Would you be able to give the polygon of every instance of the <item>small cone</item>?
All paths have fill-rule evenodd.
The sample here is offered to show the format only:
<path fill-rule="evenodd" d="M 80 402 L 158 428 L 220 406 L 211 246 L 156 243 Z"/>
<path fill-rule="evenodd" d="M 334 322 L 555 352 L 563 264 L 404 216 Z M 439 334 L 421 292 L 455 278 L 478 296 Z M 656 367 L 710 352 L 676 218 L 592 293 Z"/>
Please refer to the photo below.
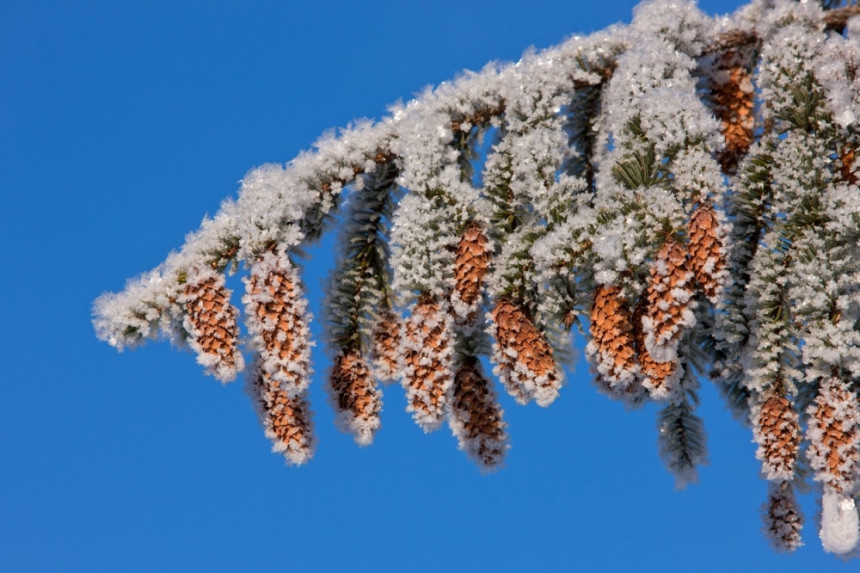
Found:
<path fill-rule="evenodd" d="M 762 469 L 766 479 L 773 481 L 794 479 L 795 469 L 800 440 L 799 418 L 793 407 L 792 403 L 785 397 L 774 394 L 768 398 L 754 416 L 752 422 L 755 439 L 759 446 L 755 455 L 762 463 Z"/>
<path fill-rule="evenodd" d="M 595 291 L 590 320 L 590 331 L 592 339 L 585 349 L 592 363 L 597 370 L 601 379 L 612 389 L 621 391 L 634 386 L 638 370 L 636 362 L 632 318 L 628 305 L 617 285 L 598 285 Z"/>
<path fill-rule="evenodd" d="M 645 336 L 642 324 L 642 319 L 646 310 L 646 301 L 643 297 L 636 306 L 633 316 L 633 335 L 642 385 L 653 399 L 660 400 L 669 398 L 677 388 L 680 377 L 683 371 L 677 359 L 666 362 L 657 362 L 648 351 L 645 345 Z"/>
<path fill-rule="evenodd" d="M 480 302 L 484 278 L 489 267 L 492 246 L 479 224 L 470 221 L 459 240 L 454 270 L 455 284 L 451 299 L 453 309 L 461 319 L 468 320 L 475 313 Z"/>
<path fill-rule="evenodd" d="M 407 411 L 411 412 L 416 423 L 427 432 L 437 429 L 443 421 L 451 387 L 453 383 L 452 361 L 451 327 L 449 314 L 441 310 L 438 303 L 429 298 L 417 303 L 405 324 L 400 353 L 403 358 L 403 383 L 407 399 Z"/>
<path fill-rule="evenodd" d="M 237 323 L 238 309 L 229 303 L 231 291 L 226 288 L 223 274 L 208 268 L 192 268 L 188 273 L 184 290 L 179 300 L 183 305 L 186 314 L 183 325 L 188 335 L 189 346 L 197 353 L 199 363 L 204 366 L 207 372 L 223 382 L 232 381 L 244 366 L 244 360 L 238 349 L 239 330 Z"/>
<path fill-rule="evenodd" d="M 302 295 L 298 275 L 284 253 L 266 252 L 252 265 L 250 275 L 245 279 L 246 293 L 243 299 L 246 309 L 246 321 L 253 343 L 260 355 L 261 367 L 273 380 L 281 383 L 284 391 L 292 397 L 302 393 L 308 388 L 310 371 L 310 334 L 305 314 L 307 304 Z"/>
<path fill-rule="evenodd" d="M 778 551 L 792 552 L 803 545 L 800 534 L 803 524 L 803 516 L 796 500 L 793 489 L 790 483 L 786 481 L 776 483 L 770 483 L 767 502 L 762 506 L 763 530 L 771 545 Z"/>
<path fill-rule="evenodd" d="M 841 168 L 840 168 L 842 179 L 848 183 L 853 185 L 858 183 L 858 175 L 854 169 L 855 151 L 853 148 L 846 148 L 840 157 Z"/>
<path fill-rule="evenodd" d="M 503 411 L 498 403 L 490 381 L 485 378 L 476 359 L 470 358 L 463 362 L 456 371 L 449 423 L 453 433 L 458 439 L 460 449 L 464 450 L 474 461 L 487 470 L 497 468 L 502 464 L 507 448 L 506 424 L 502 419 Z"/>
<path fill-rule="evenodd" d="M 273 443 L 272 451 L 283 453 L 288 463 L 301 466 L 313 456 L 315 444 L 310 408 L 304 394 L 295 396 L 291 396 L 283 390 L 283 386 L 264 371 L 258 362 L 252 370 L 248 380 L 248 392 L 251 396 L 266 435 Z"/>
<path fill-rule="evenodd" d="M 726 147 L 719 160 L 725 173 L 734 173 L 739 161 L 748 151 L 754 139 L 753 133 L 754 123 L 754 88 L 752 84 L 752 76 L 738 53 L 729 50 L 718 60 L 715 72 L 712 77 L 711 94 L 715 114 L 721 122 L 721 131 L 725 139 Z"/>
<path fill-rule="evenodd" d="M 380 426 L 381 394 L 361 354 L 351 350 L 347 350 L 336 357 L 330 377 L 330 384 L 333 401 L 338 413 L 336 422 L 342 431 L 352 434 L 358 444 L 363 446 L 371 444 L 375 433 Z"/>
<path fill-rule="evenodd" d="M 651 279 L 645 294 L 647 298 L 647 306 L 642 321 L 642 325 L 645 336 L 644 345 L 650 355 L 658 362 L 670 362 L 677 359 L 677 345 L 684 327 L 695 327 L 695 317 L 692 311 L 693 305 L 693 274 L 687 261 L 687 253 L 681 245 L 670 238 L 664 243 L 651 267 Z"/>
<path fill-rule="evenodd" d="M 554 361 L 552 349 L 541 332 L 522 309 L 507 299 L 501 299 L 490 314 L 490 324 L 489 331 L 494 340 L 492 358 L 497 367 L 493 370 L 501 379 L 506 389 L 521 405 L 533 398 L 541 406 L 547 406 L 558 396 L 561 380 Z"/>
<path fill-rule="evenodd" d="M 729 274 L 726 269 L 726 238 L 724 230 L 719 221 L 713 207 L 708 204 L 701 204 L 691 216 L 688 230 L 690 239 L 689 246 L 690 264 L 698 284 L 707 298 L 714 304 L 718 302 Z"/>
<path fill-rule="evenodd" d="M 822 382 L 817 396 L 807 410 L 809 417 L 807 436 L 809 443 L 807 453 L 812 469 L 816 471 L 815 480 L 823 483 L 837 493 L 852 493 L 858 481 L 860 469 L 860 409 L 857 396 L 843 380 L 835 376 Z"/>
<path fill-rule="evenodd" d="M 391 382 L 399 378 L 398 360 L 401 335 L 400 330 L 400 321 L 396 314 L 390 310 L 383 310 L 379 314 L 372 333 L 371 359 L 375 378 L 381 382 Z"/>

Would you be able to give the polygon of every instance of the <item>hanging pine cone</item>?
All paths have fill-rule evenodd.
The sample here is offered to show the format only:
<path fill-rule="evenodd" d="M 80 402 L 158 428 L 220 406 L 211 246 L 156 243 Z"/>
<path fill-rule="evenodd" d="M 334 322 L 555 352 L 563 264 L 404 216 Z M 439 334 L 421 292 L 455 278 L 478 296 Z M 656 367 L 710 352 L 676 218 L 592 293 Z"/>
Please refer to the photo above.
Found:
<path fill-rule="evenodd" d="M 721 122 L 721 131 L 725 139 L 725 150 L 720 156 L 720 162 L 725 173 L 733 173 L 740 159 L 747 153 L 754 139 L 754 117 L 753 113 L 755 93 L 750 72 L 745 63 L 749 58 L 734 51 L 728 51 L 719 58 L 712 75 L 711 96 L 715 113 Z"/>
<path fill-rule="evenodd" d="M 726 234 L 712 206 L 704 202 L 691 214 L 688 231 L 690 239 L 689 246 L 690 264 L 698 284 L 707 298 L 714 304 L 718 302 L 728 276 L 728 272 L 726 268 Z"/>
<path fill-rule="evenodd" d="M 752 422 L 755 439 L 759 446 L 755 455 L 762 463 L 762 470 L 767 480 L 789 480 L 794 478 L 800 439 L 799 417 L 788 398 L 774 394 L 763 403 L 758 411 L 754 414 Z"/>
<path fill-rule="evenodd" d="M 590 319 L 590 331 L 592 340 L 587 344 L 586 351 L 592 363 L 602 378 L 612 388 L 626 389 L 635 382 L 638 369 L 636 362 L 632 317 L 626 301 L 617 285 L 598 285 L 595 290 Z"/>
<path fill-rule="evenodd" d="M 647 306 L 642 322 L 645 339 L 644 344 L 651 356 L 658 362 L 669 362 L 677 359 L 676 349 L 684 327 L 693 327 L 696 322 L 692 309 L 694 304 L 692 287 L 693 274 L 689 267 L 686 250 L 676 241 L 669 239 L 664 243 L 651 267 L 651 279 L 645 294 L 647 298 Z"/>
<path fill-rule="evenodd" d="M 342 431 L 352 434 L 358 444 L 363 446 L 371 444 L 376 430 L 380 427 L 381 395 L 367 365 L 359 352 L 352 350 L 346 350 L 335 358 L 330 377 L 330 386 L 333 402 L 337 412 L 336 422 Z"/>
<path fill-rule="evenodd" d="M 480 302 L 483 281 L 489 267 L 492 245 L 480 225 L 474 222 L 470 222 L 463 232 L 458 243 L 454 272 L 455 284 L 451 297 L 452 306 L 454 310 L 461 319 L 468 320 L 475 313 Z"/>
<path fill-rule="evenodd" d="M 386 309 L 379 312 L 372 331 L 371 358 L 374 376 L 381 382 L 392 382 L 400 377 L 398 364 L 401 335 L 400 329 L 401 327 L 399 318 L 392 310 Z"/>
<path fill-rule="evenodd" d="M 288 464 L 300 465 L 306 462 L 313 456 L 315 444 L 310 407 L 304 394 L 290 396 L 283 388 L 283 384 L 276 380 L 263 369 L 258 356 L 248 380 L 248 389 L 266 435 L 273 443 L 272 451 L 284 454 Z"/>
<path fill-rule="evenodd" d="M 260 355 L 261 367 L 268 376 L 282 384 L 283 389 L 291 398 L 302 393 L 308 388 L 310 369 L 310 335 L 305 316 L 306 302 L 302 296 L 298 275 L 285 253 L 267 251 L 252 265 L 250 275 L 245 279 L 246 293 L 243 298 L 246 309 L 246 321 L 253 344 Z"/>
<path fill-rule="evenodd" d="M 522 405 L 533 399 L 541 406 L 546 406 L 553 402 L 558 395 L 561 384 L 561 379 L 554 360 L 552 350 L 544 336 L 522 309 L 509 300 L 500 299 L 490 314 L 490 323 L 489 332 L 494 339 L 492 358 L 497 367 L 493 371 L 500 377 L 508 392 Z"/>
<path fill-rule="evenodd" d="M 449 314 L 441 309 L 439 304 L 430 298 L 425 298 L 414 307 L 405 324 L 400 353 L 403 359 L 403 378 L 402 383 L 406 392 L 407 404 L 407 411 L 412 412 L 414 421 L 427 432 L 437 429 L 443 421 L 450 390 L 453 383 L 451 327 Z"/>
<path fill-rule="evenodd" d="M 223 382 L 231 382 L 244 367 L 244 360 L 238 348 L 239 329 L 237 323 L 238 310 L 230 302 L 231 291 L 225 287 L 225 280 L 223 274 L 207 267 L 194 267 L 187 272 L 184 290 L 179 299 L 185 310 L 184 328 L 188 334 L 188 344 L 197 353 L 197 362 L 204 366 L 207 372 Z"/>
<path fill-rule="evenodd" d="M 818 394 L 807 410 L 809 417 L 807 436 L 810 444 L 806 452 L 812 468 L 816 471 L 815 480 L 823 483 L 837 492 L 851 492 L 860 477 L 860 415 L 860 407 L 857 396 L 841 378 L 833 377 L 821 382 Z"/>
<path fill-rule="evenodd" d="M 491 382 L 482 374 L 478 361 L 471 356 L 461 364 L 456 372 L 449 421 L 453 434 L 457 437 L 460 449 L 464 450 L 475 462 L 485 469 L 497 468 L 502 464 L 507 448 L 506 424 L 502 419 L 503 411 L 498 403 Z"/>
<path fill-rule="evenodd" d="M 855 150 L 852 148 L 846 148 L 840 156 L 840 164 L 841 162 L 840 170 L 843 181 L 853 185 L 858 183 L 858 177 L 854 168 L 855 154 Z"/>
<path fill-rule="evenodd" d="M 767 501 L 762 507 L 763 531 L 773 547 L 780 551 L 791 552 L 803 545 L 800 534 L 803 524 L 803 516 L 797 503 L 792 486 L 789 482 L 784 481 L 777 483 L 770 483 Z"/>
<path fill-rule="evenodd" d="M 644 296 L 636 306 L 633 316 L 633 337 L 642 385 L 654 400 L 663 400 L 669 398 L 678 388 L 678 383 L 683 372 L 677 358 L 666 362 L 658 362 L 651 355 L 645 345 L 645 336 L 642 324 L 642 319 L 645 313 L 647 305 Z"/>

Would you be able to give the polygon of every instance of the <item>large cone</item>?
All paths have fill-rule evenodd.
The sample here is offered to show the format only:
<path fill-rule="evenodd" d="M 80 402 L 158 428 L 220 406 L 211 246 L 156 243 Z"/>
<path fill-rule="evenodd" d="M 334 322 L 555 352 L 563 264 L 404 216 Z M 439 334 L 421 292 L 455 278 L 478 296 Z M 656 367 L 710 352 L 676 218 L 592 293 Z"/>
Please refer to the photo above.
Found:
<path fill-rule="evenodd" d="M 330 384 L 333 401 L 338 413 L 336 421 L 339 427 L 344 431 L 352 434 L 359 445 L 370 445 L 376 431 L 380 426 L 381 394 L 361 354 L 353 350 L 348 350 L 336 357 L 330 377 Z"/>
<path fill-rule="evenodd" d="M 558 395 L 561 384 L 561 379 L 554 360 L 552 350 L 544 336 L 522 309 L 507 299 L 501 299 L 490 314 L 490 325 L 489 330 L 494 339 L 492 359 L 496 365 L 494 371 L 501 379 L 506 389 L 519 403 L 524 404 L 533 398 L 540 406 L 548 406 Z"/>
<path fill-rule="evenodd" d="M 762 463 L 763 473 L 768 480 L 775 481 L 790 480 L 794 478 L 796 463 L 800 440 L 799 418 L 793 407 L 792 403 L 785 397 L 774 394 L 765 401 L 752 420 L 755 439 L 759 446 L 755 455 Z"/>
<path fill-rule="evenodd" d="M 617 285 L 598 285 L 595 291 L 590 320 L 590 331 L 592 340 L 587 345 L 586 352 L 601 378 L 612 390 L 625 390 L 635 383 L 638 370 L 636 362 L 632 318 L 628 305 Z"/>
<path fill-rule="evenodd" d="M 207 267 L 192 269 L 188 271 L 184 290 L 179 300 L 183 305 L 186 314 L 183 325 L 188 335 L 188 343 L 197 354 L 199 363 L 204 366 L 207 372 L 223 382 L 232 381 L 244 366 L 244 360 L 238 348 L 239 329 L 237 323 L 238 310 L 230 302 L 231 291 L 226 288 L 223 274 Z"/>
<path fill-rule="evenodd" d="M 481 292 L 484 278 L 489 267 L 492 246 L 482 229 L 477 223 L 471 222 L 467 226 L 459 240 L 455 262 L 455 284 L 451 299 L 453 309 L 461 319 L 469 319 L 476 311 L 481 299 Z"/>
<path fill-rule="evenodd" d="M 718 219 L 713 207 L 708 204 L 701 204 L 691 216 L 688 230 L 690 239 L 689 245 L 690 265 L 693 271 L 697 282 L 707 298 L 714 304 L 718 302 L 728 277 L 728 272 L 726 268 L 726 234 Z"/>
<path fill-rule="evenodd" d="M 453 383 L 452 360 L 451 320 L 447 312 L 442 311 L 439 304 L 431 299 L 425 299 L 417 304 L 405 324 L 400 355 L 403 359 L 403 385 L 406 391 L 407 411 L 412 412 L 415 422 L 427 432 L 437 429 L 443 421 L 451 387 Z"/>
<path fill-rule="evenodd" d="M 491 382 L 484 377 L 476 359 L 471 358 L 464 361 L 456 371 L 449 423 L 453 433 L 458 439 L 460 448 L 484 469 L 492 469 L 501 465 L 508 447 L 507 442 L 506 425 L 502 418 L 503 412 L 496 399 L 496 394 L 492 388 Z"/>

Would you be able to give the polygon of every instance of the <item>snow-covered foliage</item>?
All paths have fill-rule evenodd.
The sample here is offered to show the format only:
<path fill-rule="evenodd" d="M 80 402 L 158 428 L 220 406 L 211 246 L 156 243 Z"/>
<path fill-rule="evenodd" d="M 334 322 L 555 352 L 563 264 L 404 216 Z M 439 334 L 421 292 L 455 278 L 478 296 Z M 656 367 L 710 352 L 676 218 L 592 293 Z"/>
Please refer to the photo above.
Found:
<path fill-rule="evenodd" d="M 275 448 L 297 465 L 310 459 L 314 446 L 307 392 L 311 371 L 309 317 L 294 256 L 342 216 L 341 246 L 328 286 L 323 313 L 334 360 L 328 386 L 338 425 L 366 446 L 380 427 L 381 382 L 401 378 L 415 421 L 429 432 L 447 420 L 462 449 L 484 468 L 498 467 L 507 448 L 507 425 L 479 357 L 488 356 L 503 386 L 519 402 L 548 406 L 561 394 L 564 358 L 574 325 L 586 338 L 586 351 L 601 391 L 634 407 L 649 399 L 663 402 L 658 424 L 660 453 L 681 486 L 694 482 L 707 457 L 703 422 L 695 413 L 697 386 L 706 375 L 719 387 L 736 417 L 750 425 L 770 493 L 763 512 L 767 537 L 781 551 L 800 547 L 802 519 L 793 492 L 803 445 L 823 495 L 820 533 L 825 549 L 845 555 L 857 548 L 858 516 L 853 496 L 860 494 L 860 196 L 860 19 L 857 5 L 831 10 L 833 3 L 756 0 L 729 17 L 711 18 L 687 1 L 651 0 L 637 6 L 632 23 L 525 54 L 521 61 L 466 74 L 390 109 L 388 117 L 327 134 L 288 165 L 261 165 L 244 176 L 237 199 L 230 199 L 158 267 L 94 302 L 96 336 L 121 350 L 160 337 L 191 348 L 207 371 L 226 382 L 243 368 L 237 315 L 224 282 L 225 273 L 245 272 L 244 319 L 251 367 L 247 385 Z"/>

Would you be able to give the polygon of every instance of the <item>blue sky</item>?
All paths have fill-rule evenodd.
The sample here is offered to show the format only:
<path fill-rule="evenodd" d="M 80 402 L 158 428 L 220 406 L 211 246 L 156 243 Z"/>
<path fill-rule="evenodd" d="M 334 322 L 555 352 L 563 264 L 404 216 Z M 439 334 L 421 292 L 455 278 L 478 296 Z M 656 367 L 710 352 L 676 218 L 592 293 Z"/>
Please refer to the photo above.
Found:
<path fill-rule="evenodd" d="M 382 428 L 373 447 L 361 449 L 334 428 L 319 374 L 311 391 L 320 443 L 315 459 L 304 468 L 290 468 L 272 453 L 239 382 L 225 387 L 203 374 L 191 355 L 159 342 L 121 355 L 93 336 L 89 305 L 103 290 L 119 290 L 126 279 L 154 266 L 229 195 L 248 168 L 267 162 L 288 161 L 326 130 L 358 117 L 380 117 L 389 103 L 492 60 L 515 60 L 527 46 L 548 47 L 572 33 L 593 31 L 629 18 L 633 2 L 610 2 L 591 9 L 578 2 L 338 2 L 299 7 L 283 2 L 112 2 L 73 3 L 0 0 L 0 185 L 4 201 L 0 222 L 3 240 L 0 416 L 0 568 L 4 571 L 638 571 L 846 571 L 855 567 L 822 554 L 814 524 L 815 496 L 804 496 L 806 546 L 790 557 L 773 553 L 760 533 L 759 508 L 766 494 L 749 432 L 733 421 L 714 390 L 705 384 L 701 411 L 709 434 L 710 464 L 701 471 L 701 483 L 678 493 L 657 455 L 654 407 L 630 413 L 597 393 L 582 361 L 570 375 L 560 399 L 548 409 L 517 406 L 503 395 L 512 445 L 503 471 L 481 476 L 446 430 L 425 436 L 404 411 L 402 389 L 387 387 Z M 327 238 L 307 262 L 304 275 L 315 309 L 330 260 Z M 736 1 L 701 2 L 710 13 L 733 10 Z M 325 353 L 319 345 L 314 356 L 317 373 L 326 371 Z"/>

